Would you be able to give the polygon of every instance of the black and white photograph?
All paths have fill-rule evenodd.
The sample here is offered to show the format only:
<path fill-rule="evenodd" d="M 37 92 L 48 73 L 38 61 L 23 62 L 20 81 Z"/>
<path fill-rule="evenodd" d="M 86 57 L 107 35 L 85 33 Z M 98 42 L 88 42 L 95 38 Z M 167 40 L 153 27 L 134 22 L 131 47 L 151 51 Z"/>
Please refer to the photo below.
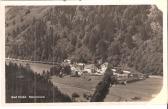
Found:
<path fill-rule="evenodd" d="M 161 91 L 163 84 L 163 12 L 155 5 L 45 5 L 41 6 L 37 5 L 29 6 L 24 5 L 20 6 L 5 6 L 5 88 L 5 103 L 57 103 L 88 102 L 148 102 L 155 98 Z"/>

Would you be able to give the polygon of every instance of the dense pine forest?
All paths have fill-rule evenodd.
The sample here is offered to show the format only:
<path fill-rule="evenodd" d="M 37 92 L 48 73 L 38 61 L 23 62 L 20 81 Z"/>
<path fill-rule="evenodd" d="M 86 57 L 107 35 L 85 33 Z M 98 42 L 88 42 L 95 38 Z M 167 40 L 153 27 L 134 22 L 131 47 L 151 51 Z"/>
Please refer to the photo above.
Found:
<path fill-rule="evenodd" d="M 55 86 L 53 84 L 45 75 L 41 75 L 36 73 L 31 70 L 29 65 L 25 66 L 19 65 L 12 63 L 10 63 L 5 65 L 6 71 L 5 75 L 6 77 L 6 102 L 9 103 L 26 103 L 47 102 L 72 102 L 71 97 L 67 96 L 69 95 L 64 94 Z M 36 97 L 41 97 L 39 98 L 34 98 Z"/>
<path fill-rule="evenodd" d="M 81 62 L 88 63 L 92 63 L 97 60 L 101 60 L 106 61 L 110 63 L 114 66 L 122 65 L 131 67 L 143 73 L 149 73 L 162 75 L 163 70 L 163 66 L 162 62 L 163 60 L 162 25 L 162 12 L 155 6 L 143 5 L 129 5 L 115 6 L 110 6 L 35 6 L 21 7 L 23 6 L 15 7 L 6 7 L 6 57 L 34 60 L 48 61 L 61 62 L 65 59 L 69 58 Z"/>

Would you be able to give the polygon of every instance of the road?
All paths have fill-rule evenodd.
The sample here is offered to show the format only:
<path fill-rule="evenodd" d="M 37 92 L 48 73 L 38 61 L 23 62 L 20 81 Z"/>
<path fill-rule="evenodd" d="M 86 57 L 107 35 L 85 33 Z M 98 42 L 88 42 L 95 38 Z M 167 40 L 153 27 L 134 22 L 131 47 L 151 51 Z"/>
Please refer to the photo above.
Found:
<path fill-rule="evenodd" d="M 13 58 L 5 58 L 6 61 L 15 61 L 24 62 L 31 63 L 35 63 L 48 64 L 53 64 L 51 65 L 60 64 L 56 62 L 44 61 L 38 61 L 26 60 Z"/>
<path fill-rule="evenodd" d="M 53 65 L 51 64 L 46 64 L 45 62 L 45 65 L 43 61 L 43 64 L 41 60 L 41 62 L 39 62 L 28 60 L 24 60 L 9 58 L 8 60 L 8 57 L 5 61 L 7 65 L 10 61 L 11 61 L 19 65 L 20 64 L 24 66 L 26 66 L 27 62 L 30 66 L 30 67 L 34 72 L 41 73 L 44 71 L 49 71 L 52 66 L 53 68 Z"/>

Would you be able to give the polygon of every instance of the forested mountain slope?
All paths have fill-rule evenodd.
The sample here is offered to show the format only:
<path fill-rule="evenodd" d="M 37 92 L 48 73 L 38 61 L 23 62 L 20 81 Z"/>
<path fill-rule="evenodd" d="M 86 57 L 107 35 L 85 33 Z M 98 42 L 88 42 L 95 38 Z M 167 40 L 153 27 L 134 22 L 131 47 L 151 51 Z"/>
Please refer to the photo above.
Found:
<path fill-rule="evenodd" d="M 48 6 L 10 7 L 6 7 L 6 57 L 11 57 L 23 59 L 39 60 L 48 61 L 53 61 L 60 62 L 67 58 L 71 58 L 81 62 L 93 62 L 98 59 L 102 59 L 111 63 L 115 66 L 120 65 L 126 65 L 130 67 L 133 67 L 139 71 L 145 73 L 162 74 L 163 49 L 162 36 L 162 12 L 155 6 L 142 5 L 123 6 L 125 5 L 119 6 L 114 6 Z"/>

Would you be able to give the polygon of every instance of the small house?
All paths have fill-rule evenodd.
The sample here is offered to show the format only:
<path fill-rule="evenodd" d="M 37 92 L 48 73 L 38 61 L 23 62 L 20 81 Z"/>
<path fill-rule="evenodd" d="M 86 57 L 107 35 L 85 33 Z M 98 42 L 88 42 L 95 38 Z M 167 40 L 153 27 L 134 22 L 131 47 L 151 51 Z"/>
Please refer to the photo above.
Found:
<path fill-rule="evenodd" d="M 99 73 L 104 74 L 108 66 L 108 63 L 106 62 L 102 64 L 100 69 L 98 71 Z"/>
<path fill-rule="evenodd" d="M 71 64 L 71 60 L 67 59 L 65 59 L 64 62 L 70 64 Z"/>

